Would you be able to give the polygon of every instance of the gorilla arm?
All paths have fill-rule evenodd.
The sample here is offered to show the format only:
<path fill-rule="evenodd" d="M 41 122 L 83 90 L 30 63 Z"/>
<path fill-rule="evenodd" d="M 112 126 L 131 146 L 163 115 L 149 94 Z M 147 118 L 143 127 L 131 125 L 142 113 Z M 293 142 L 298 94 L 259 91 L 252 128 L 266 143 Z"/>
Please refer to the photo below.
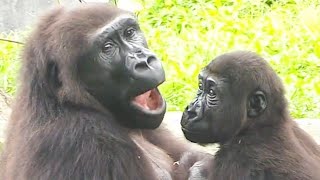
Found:
<path fill-rule="evenodd" d="M 174 171 L 174 179 L 177 180 L 183 180 L 187 179 L 200 180 L 208 179 L 208 172 L 212 169 L 212 165 L 213 159 L 214 157 L 208 154 L 204 154 L 191 152 L 185 152 L 179 161 L 179 163 L 175 164 Z"/>
<path fill-rule="evenodd" d="M 222 180 L 230 179 L 231 180 L 270 180 L 279 179 L 279 177 L 274 176 L 270 170 L 266 169 L 259 169 L 259 167 L 253 165 L 249 161 L 250 158 L 245 153 L 239 153 L 243 147 L 241 145 L 237 146 L 233 146 L 229 153 L 226 155 L 229 157 L 221 157 L 218 153 L 214 159 L 206 161 L 204 165 L 210 167 L 210 172 L 203 172 L 203 170 L 201 175 L 206 174 L 207 179 Z M 227 154 L 222 154 L 220 155 L 224 156 Z M 243 161 L 244 158 L 247 161 Z M 191 174 L 189 178 L 192 178 Z"/>
<path fill-rule="evenodd" d="M 175 136 L 175 135 L 162 124 L 159 128 L 152 130 L 143 130 L 143 136 L 153 144 L 159 147 L 167 152 L 169 156 L 173 158 L 174 161 L 178 161 L 181 157 L 183 153 L 192 149 L 196 147 L 189 143 L 182 137 Z"/>
<path fill-rule="evenodd" d="M 167 128 L 162 124 L 160 127 L 154 130 L 143 130 L 143 136 L 150 142 L 156 146 L 162 149 L 174 160 L 173 169 L 173 173 L 174 179 L 180 180 L 198 176 L 197 171 L 207 171 L 210 166 L 204 165 L 204 162 L 208 160 L 213 158 L 213 156 L 207 153 L 198 146 L 187 141 L 185 139 L 174 134 Z M 193 166 L 197 166 L 194 169 Z"/>
<path fill-rule="evenodd" d="M 179 166 L 175 169 L 174 178 L 176 180 L 186 180 L 184 179 L 193 180 L 208 180 L 206 179 L 223 180 L 228 179 L 233 180 L 237 179 L 238 180 L 272 180 L 274 179 L 268 171 L 250 171 L 250 167 L 248 167 L 240 162 L 235 162 L 230 159 L 231 161 L 226 160 L 222 160 L 216 159 L 212 156 L 211 157 L 207 156 L 207 157 L 195 162 L 192 156 L 185 155 L 181 158 Z M 235 154 L 229 156 L 239 156 Z M 233 173 L 224 173 L 227 171 Z M 228 169 L 225 168 L 228 167 Z"/>

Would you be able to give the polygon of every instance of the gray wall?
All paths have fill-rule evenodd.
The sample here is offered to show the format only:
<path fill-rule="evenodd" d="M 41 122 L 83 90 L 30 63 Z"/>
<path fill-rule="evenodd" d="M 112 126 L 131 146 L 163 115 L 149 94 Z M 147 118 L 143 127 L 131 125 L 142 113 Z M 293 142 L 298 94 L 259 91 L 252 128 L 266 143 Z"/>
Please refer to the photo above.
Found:
<path fill-rule="evenodd" d="M 58 4 L 58 0 L 0 0 L 0 32 L 8 32 L 12 30 L 17 30 L 22 29 L 29 25 L 32 25 L 40 14 Z M 81 3 L 77 0 L 60 0 L 60 3 L 67 6 L 71 6 Z M 86 2 L 108 2 L 108 0 L 86 0 Z"/>

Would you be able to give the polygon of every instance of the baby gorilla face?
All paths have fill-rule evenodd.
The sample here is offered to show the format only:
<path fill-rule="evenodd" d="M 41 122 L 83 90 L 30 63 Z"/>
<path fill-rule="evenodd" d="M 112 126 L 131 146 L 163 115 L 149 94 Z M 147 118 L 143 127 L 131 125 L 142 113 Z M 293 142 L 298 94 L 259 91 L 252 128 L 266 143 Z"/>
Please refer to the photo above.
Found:
<path fill-rule="evenodd" d="M 258 85 L 250 80 L 246 74 L 248 74 L 246 69 L 239 65 L 237 57 L 238 56 L 226 54 L 225 55 L 219 56 L 204 68 L 199 75 L 199 86 L 196 98 L 188 105 L 183 113 L 181 121 L 182 130 L 189 141 L 200 143 L 223 143 L 239 133 L 243 127 L 247 125 L 248 118 L 253 119 L 261 115 L 266 107 L 267 105 L 265 95 L 263 91 L 259 90 Z"/>
<path fill-rule="evenodd" d="M 232 134 L 232 132 L 223 130 L 228 126 L 223 119 L 229 115 L 225 110 L 226 108 L 230 110 L 232 103 L 230 100 L 231 95 L 229 89 L 229 84 L 227 79 L 215 75 L 207 69 L 204 69 L 199 75 L 199 86 L 195 100 L 190 103 L 186 108 L 184 112 L 181 120 L 181 124 L 183 132 L 187 139 L 193 142 L 202 143 L 211 143 L 224 141 L 224 139 Z M 235 127 L 227 127 L 232 129 Z"/>

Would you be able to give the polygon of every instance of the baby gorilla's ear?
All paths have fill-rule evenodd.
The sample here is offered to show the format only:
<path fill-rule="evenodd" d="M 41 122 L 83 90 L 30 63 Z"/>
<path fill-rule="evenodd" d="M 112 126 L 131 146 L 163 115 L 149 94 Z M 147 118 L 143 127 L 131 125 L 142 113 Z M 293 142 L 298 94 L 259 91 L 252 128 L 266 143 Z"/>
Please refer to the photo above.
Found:
<path fill-rule="evenodd" d="M 267 102 L 266 97 L 264 92 L 260 91 L 255 91 L 249 98 L 247 108 L 248 109 L 247 113 L 248 117 L 252 117 L 250 118 L 256 117 L 263 113 L 267 106 Z"/>

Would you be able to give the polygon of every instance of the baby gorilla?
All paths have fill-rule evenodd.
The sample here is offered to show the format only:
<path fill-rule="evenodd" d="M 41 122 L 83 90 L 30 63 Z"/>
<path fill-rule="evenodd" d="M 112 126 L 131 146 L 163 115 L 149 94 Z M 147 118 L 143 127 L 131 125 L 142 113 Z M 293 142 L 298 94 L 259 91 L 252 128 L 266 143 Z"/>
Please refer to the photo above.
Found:
<path fill-rule="evenodd" d="M 220 150 L 216 153 L 215 158 L 202 163 L 210 169 L 206 172 L 200 170 L 196 173 L 194 179 L 198 179 L 205 178 L 218 180 L 320 180 L 320 149 L 316 142 L 293 121 L 288 112 L 287 103 L 284 94 L 284 88 L 280 79 L 275 72 L 266 61 L 254 53 L 245 51 L 238 51 L 221 55 L 212 61 L 199 75 L 199 88 L 196 99 L 185 109 L 181 121 L 182 129 L 187 139 L 193 142 L 202 143 L 220 143 Z M 194 169 L 190 172 L 196 172 L 198 170 Z M 202 167 L 200 163 L 198 167 Z M 195 164 L 194 168 L 198 168 Z"/>

